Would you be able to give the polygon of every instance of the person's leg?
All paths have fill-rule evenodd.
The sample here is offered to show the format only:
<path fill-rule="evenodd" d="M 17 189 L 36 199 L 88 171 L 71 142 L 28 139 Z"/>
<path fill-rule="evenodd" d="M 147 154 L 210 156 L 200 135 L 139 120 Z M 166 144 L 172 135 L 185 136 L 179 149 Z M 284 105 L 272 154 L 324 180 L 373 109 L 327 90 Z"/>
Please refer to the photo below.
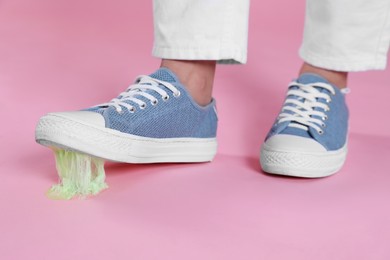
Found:
<path fill-rule="evenodd" d="M 249 5 L 249 0 L 216 0 L 212 1 L 206 0 L 154 0 L 154 34 L 153 55 L 162 59 L 181 60 L 215 60 L 219 63 L 245 63 L 247 58 L 247 44 Z"/>
<path fill-rule="evenodd" d="M 385 68 L 387 55 L 390 39 L 390 2 L 386 0 L 347 0 L 343 1 L 331 0 L 318 1 L 314 0 L 307 0 L 307 7 L 304 40 L 299 53 L 305 62 L 300 69 L 298 78 L 290 84 L 285 103 L 271 130 L 262 146 L 260 159 L 263 170 L 270 173 L 302 177 L 323 177 L 337 172 L 342 166 L 345 160 L 347 152 L 348 112 L 344 96 L 346 89 L 348 72 Z"/>
<path fill-rule="evenodd" d="M 51 113 L 41 118 L 36 129 L 36 140 L 40 144 L 74 150 L 105 159 L 116 161 L 134 163 L 179 162 L 194 162 L 211 161 L 215 155 L 217 144 L 216 139 L 217 119 L 215 101 L 211 96 L 216 63 L 246 63 L 249 0 L 218 0 L 214 1 L 202 0 L 154 0 L 154 28 L 155 36 L 153 55 L 162 59 L 161 68 L 148 76 L 138 77 L 133 85 L 111 101 L 80 111 L 56 113 Z"/>
<path fill-rule="evenodd" d="M 249 0 L 207 1 L 193 1 L 171 0 L 166 1 L 154 0 L 154 31 L 155 39 L 153 49 L 153 55 L 162 58 L 161 66 L 171 69 L 178 77 L 198 104 L 203 105 L 210 103 L 212 95 L 212 89 L 216 63 L 246 63 L 247 45 Z"/>
<path fill-rule="evenodd" d="M 339 71 L 331 70 L 326 69 L 314 66 L 304 62 L 301 67 L 299 73 L 299 75 L 310 73 L 316 74 L 326 79 L 332 84 L 337 87 L 341 89 L 345 88 L 347 86 L 348 72 Z"/>
<path fill-rule="evenodd" d="M 210 103 L 212 99 L 212 90 L 216 67 L 216 61 L 197 61 L 175 60 L 169 60 L 163 59 L 161 63 L 161 67 L 167 68 L 177 75 L 183 85 L 185 86 L 192 97 L 199 105 L 204 106 Z"/>
<path fill-rule="evenodd" d="M 320 68 L 337 71 L 351 72 L 355 71 L 380 70 L 385 68 L 387 60 L 387 55 L 390 39 L 390 2 L 387 0 L 374 0 L 370 1 L 360 0 L 345 0 L 341 1 L 333 0 L 326 0 L 322 1 L 312 0 L 307 0 L 304 34 L 303 42 L 299 51 L 301 58 L 307 63 Z"/>

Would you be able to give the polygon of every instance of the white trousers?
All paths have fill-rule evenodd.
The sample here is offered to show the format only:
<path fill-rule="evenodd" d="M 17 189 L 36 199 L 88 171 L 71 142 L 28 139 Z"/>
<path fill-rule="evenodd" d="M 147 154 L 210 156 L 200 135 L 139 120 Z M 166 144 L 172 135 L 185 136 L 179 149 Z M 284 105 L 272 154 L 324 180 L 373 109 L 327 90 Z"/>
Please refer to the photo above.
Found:
<path fill-rule="evenodd" d="M 390 41 L 390 0 L 307 0 L 304 34 L 303 42 L 299 51 L 301 58 L 308 63 L 322 68 L 340 71 L 359 71 L 385 68 Z M 195 60 L 216 60 L 220 63 L 245 63 L 247 58 L 249 0 L 154 0 L 154 34 L 153 56 L 168 59 Z"/>

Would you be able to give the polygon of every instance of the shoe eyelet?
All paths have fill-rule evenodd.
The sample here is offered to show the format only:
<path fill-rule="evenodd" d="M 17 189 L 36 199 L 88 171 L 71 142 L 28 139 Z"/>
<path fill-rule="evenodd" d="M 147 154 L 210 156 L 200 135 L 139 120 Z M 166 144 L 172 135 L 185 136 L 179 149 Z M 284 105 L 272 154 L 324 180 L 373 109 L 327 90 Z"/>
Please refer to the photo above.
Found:
<path fill-rule="evenodd" d="M 132 107 L 132 108 L 128 110 L 132 113 L 134 113 L 136 111 L 135 107 Z"/>
<path fill-rule="evenodd" d="M 151 100 L 151 105 L 156 106 L 158 104 L 158 100 L 156 99 L 152 101 Z"/>
<path fill-rule="evenodd" d="M 325 128 L 327 126 L 325 125 L 327 124 L 323 123 L 322 122 L 321 127 Z"/>
<path fill-rule="evenodd" d="M 140 105 L 140 109 L 145 109 L 147 105 L 145 104 L 147 103 L 142 103 L 144 104 Z"/>
<path fill-rule="evenodd" d="M 330 99 L 326 99 L 326 103 L 331 103 L 333 101 Z"/>
<path fill-rule="evenodd" d="M 317 131 L 319 135 L 323 135 L 324 133 L 324 131 L 323 130 L 319 130 Z"/>
<path fill-rule="evenodd" d="M 180 97 L 181 93 L 180 91 L 177 92 L 172 95 L 176 98 Z"/>
<path fill-rule="evenodd" d="M 162 97 L 163 101 L 168 101 L 170 97 L 171 96 L 167 95 Z"/>
<path fill-rule="evenodd" d="M 328 121 L 328 116 L 326 115 L 325 114 L 322 118 L 322 120 L 326 121 L 327 119 Z"/>

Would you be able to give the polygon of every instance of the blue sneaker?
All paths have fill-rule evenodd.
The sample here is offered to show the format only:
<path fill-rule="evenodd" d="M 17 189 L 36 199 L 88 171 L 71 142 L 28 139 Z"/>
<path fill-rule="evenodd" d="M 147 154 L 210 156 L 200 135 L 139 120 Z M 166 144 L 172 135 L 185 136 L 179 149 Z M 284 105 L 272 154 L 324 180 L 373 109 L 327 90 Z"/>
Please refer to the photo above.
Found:
<path fill-rule="evenodd" d="M 345 101 L 345 94 L 348 89 L 341 91 L 336 87 L 330 84 L 326 79 L 314 74 L 303 74 L 295 81 L 290 84 L 286 99 L 283 107 L 261 148 L 260 161 L 263 170 L 268 173 L 300 177 L 311 177 L 311 178 L 328 176 L 338 171 L 344 163 L 347 153 L 348 110 Z"/>
<path fill-rule="evenodd" d="M 210 161 L 214 158 L 217 148 L 216 134 L 217 126 L 217 117 L 214 99 L 208 106 L 199 106 L 192 98 L 185 88 L 171 71 L 165 68 L 161 68 L 149 76 L 141 76 L 124 92 L 109 102 L 80 111 L 69 112 L 49 113 L 41 118 L 36 128 L 36 141 L 42 145 L 78 151 L 87 154 L 109 160 L 130 163 L 186 162 L 199 162 Z"/>

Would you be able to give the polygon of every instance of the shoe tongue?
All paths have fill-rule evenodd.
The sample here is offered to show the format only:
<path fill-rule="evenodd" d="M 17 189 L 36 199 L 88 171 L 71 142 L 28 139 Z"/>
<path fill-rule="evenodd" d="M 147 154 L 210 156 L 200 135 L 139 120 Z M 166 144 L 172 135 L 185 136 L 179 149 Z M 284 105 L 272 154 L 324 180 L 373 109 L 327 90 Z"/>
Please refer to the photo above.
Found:
<path fill-rule="evenodd" d="M 323 83 L 330 84 L 326 79 L 316 74 L 308 73 L 304 73 L 306 74 L 303 74 L 296 80 L 298 83 L 305 84 L 319 83 Z"/>
<path fill-rule="evenodd" d="M 297 82 L 302 84 L 306 84 L 323 83 L 330 84 L 326 79 L 316 74 L 306 73 L 300 76 L 296 81 Z M 298 128 L 292 127 L 287 127 L 279 133 L 284 134 L 297 135 L 299 136 L 306 137 L 310 138 L 311 136 L 309 132 L 309 131 Z M 318 87 L 314 87 L 316 88 L 321 92 L 328 92 L 328 90 Z M 305 126 L 297 122 L 292 122 L 295 124 Z M 294 87 L 292 88 L 298 89 L 298 87 Z M 301 98 L 298 99 L 302 100 Z"/>
<path fill-rule="evenodd" d="M 177 77 L 172 71 L 167 68 L 161 68 L 149 75 L 151 77 L 155 79 L 171 83 L 180 83 Z"/>

